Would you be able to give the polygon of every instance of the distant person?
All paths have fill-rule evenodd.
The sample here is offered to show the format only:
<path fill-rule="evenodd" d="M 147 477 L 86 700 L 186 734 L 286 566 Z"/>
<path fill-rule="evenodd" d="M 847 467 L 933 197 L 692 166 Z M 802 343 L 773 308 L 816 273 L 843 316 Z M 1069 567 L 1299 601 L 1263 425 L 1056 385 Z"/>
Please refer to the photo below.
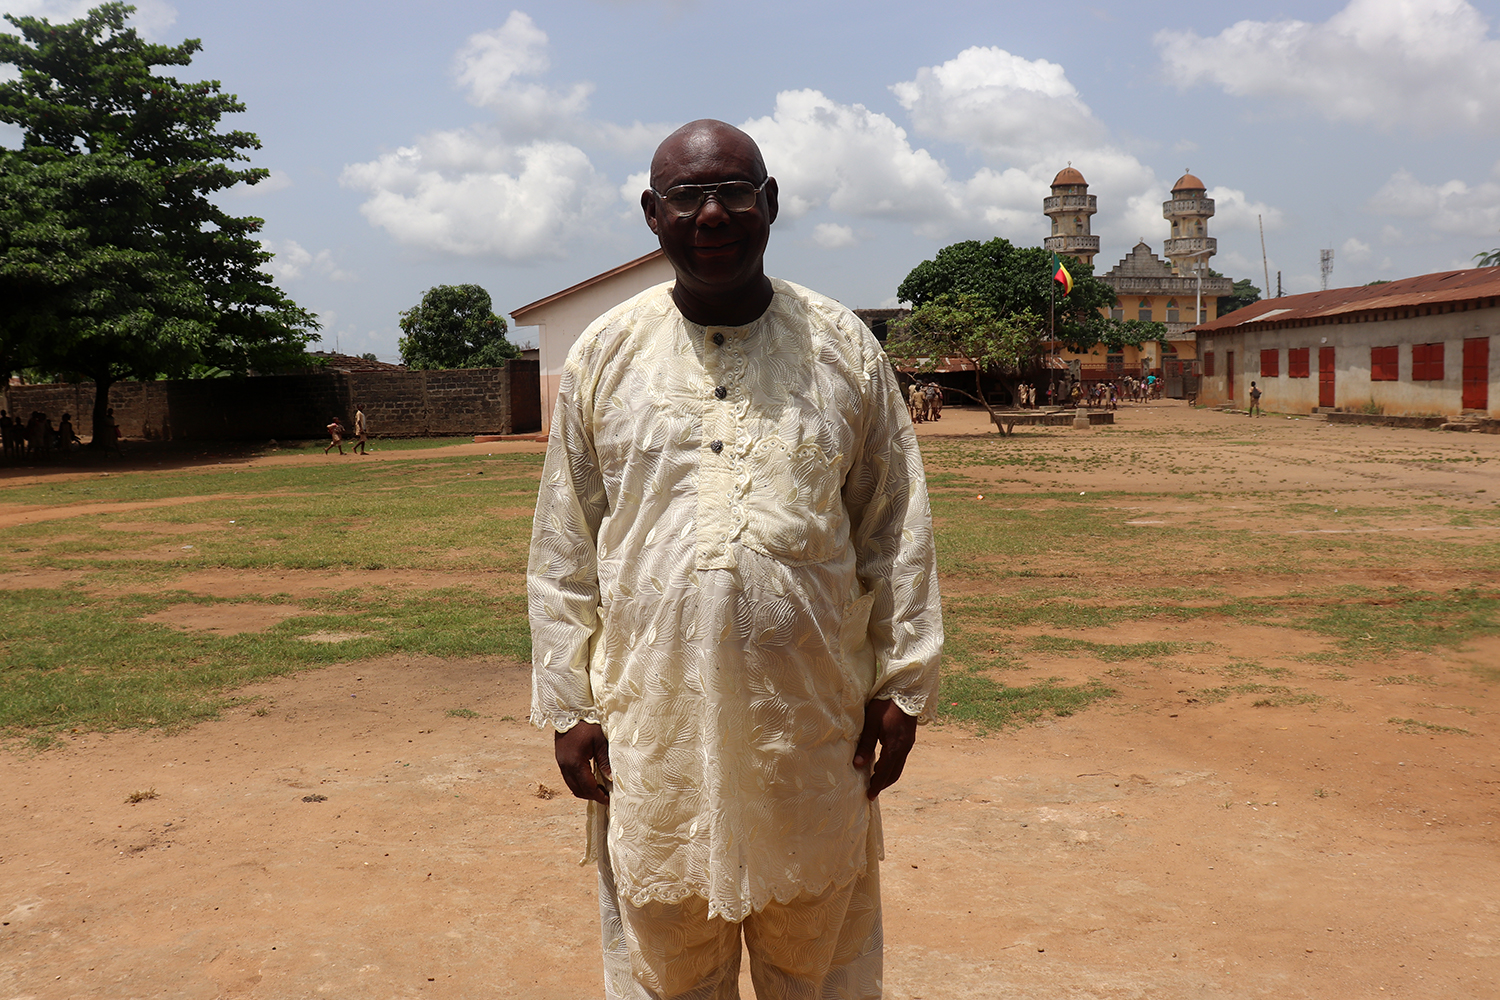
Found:
<path fill-rule="evenodd" d="M 60 419 L 56 434 L 57 448 L 65 453 L 74 445 L 81 445 L 81 441 L 76 433 L 69 413 L 64 413 Z"/>
<path fill-rule="evenodd" d="M 923 391 L 920 382 L 914 382 L 909 391 L 908 400 L 910 415 L 913 423 L 919 423 L 923 421 L 925 410 L 925 403 Z"/>
<path fill-rule="evenodd" d="M 1255 381 L 1251 381 L 1249 391 L 1249 416 L 1263 415 L 1260 405 L 1260 401 L 1262 394 Z"/>
<path fill-rule="evenodd" d="M 936 382 L 929 382 L 923 391 L 923 395 L 926 411 L 926 418 L 935 421 L 940 419 L 942 404 L 942 394 L 941 389 Z"/>
<path fill-rule="evenodd" d="M 16 424 L 7 411 L 0 409 L 0 446 L 3 446 L 3 454 L 7 457 L 16 457 L 17 448 L 16 437 Z"/>
<path fill-rule="evenodd" d="M 325 456 L 332 448 L 337 447 L 341 456 L 345 454 L 342 445 L 345 429 L 339 418 L 335 416 L 326 428 L 330 435 L 331 440 L 324 450 Z"/>
<path fill-rule="evenodd" d="M 105 436 L 105 450 L 113 449 L 117 456 L 123 457 L 122 443 L 123 433 L 116 420 L 114 408 L 107 408 L 103 432 Z"/>
<path fill-rule="evenodd" d="M 354 454 L 367 454 L 367 421 L 362 409 L 357 409 L 354 420 L 354 434 L 356 438 L 356 442 L 352 450 Z"/>

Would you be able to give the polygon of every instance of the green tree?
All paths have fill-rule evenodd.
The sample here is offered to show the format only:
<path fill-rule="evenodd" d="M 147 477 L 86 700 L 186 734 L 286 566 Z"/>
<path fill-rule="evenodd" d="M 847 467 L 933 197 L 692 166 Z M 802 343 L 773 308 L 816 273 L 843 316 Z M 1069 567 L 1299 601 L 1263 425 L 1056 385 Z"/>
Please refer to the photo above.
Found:
<path fill-rule="evenodd" d="M 1221 316 L 1259 301 L 1261 296 L 1261 289 L 1253 285 L 1250 279 L 1239 279 L 1233 282 L 1231 295 L 1218 297 L 1217 315 Z M 1210 268 L 1207 273 L 1212 277 L 1221 278 L 1225 276 Z"/>
<path fill-rule="evenodd" d="M 1033 369 L 1046 341 L 1047 321 L 1028 309 L 1006 315 L 1000 314 L 976 294 L 964 293 L 940 296 L 915 307 L 910 315 L 892 323 L 886 344 L 886 353 L 899 363 L 914 365 L 918 371 L 932 372 L 941 359 L 960 359 L 974 366 L 974 392 L 950 386 L 944 387 L 976 401 L 985 408 L 1003 437 L 1004 427 L 983 391 L 982 378 L 987 374 L 1001 381 L 1014 398 L 1016 386 Z"/>
<path fill-rule="evenodd" d="M 41 370 L 90 377 L 96 382 L 94 426 L 103 427 L 110 386 L 121 378 L 188 374 L 196 365 L 244 374 L 255 368 L 282 368 L 298 364 L 319 323 L 286 297 L 261 268 L 271 259 L 256 237 L 263 220 L 231 216 L 213 203 L 212 195 L 240 183 L 255 184 L 269 174 L 267 170 L 232 166 L 260 145 L 253 133 L 217 130 L 222 116 L 245 108 L 216 81 L 188 82 L 152 69 L 187 66 L 202 44 L 194 39 L 173 47 L 143 42 L 125 22 L 134 7 L 108 2 L 68 25 L 6 15 L 21 34 L 0 34 L 0 63 L 16 66 L 18 77 L 0 85 L 0 120 L 22 128 L 22 149 L 0 151 L 0 299 L 21 304 L 0 317 L 0 363 L 15 366 L 17 357 Z"/>
<path fill-rule="evenodd" d="M 507 326 L 504 319 L 493 312 L 491 296 L 480 285 L 437 285 L 426 292 L 418 306 L 400 313 L 399 325 L 403 333 L 399 345 L 403 363 L 414 369 L 440 369 L 498 367 L 508 360 L 519 356 L 520 350 L 506 339 Z"/>
<path fill-rule="evenodd" d="M 1116 302 L 1116 292 L 1106 283 L 1094 277 L 1091 264 L 1070 258 L 1064 261 L 1075 282 L 1072 291 L 1065 295 L 1053 278 L 1052 253 L 1040 247 L 1018 247 L 999 237 L 986 242 L 964 241 L 941 249 L 934 259 L 922 262 L 898 285 L 897 298 L 918 307 L 946 295 L 956 302 L 958 296 L 970 296 L 1000 317 L 1029 313 L 1046 323 L 1050 314 L 1055 339 L 1077 353 L 1086 353 L 1101 344 L 1115 348 L 1164 338 L 1165 326 L 1113 320 L 1105 314 Z"/>
<path fill-rule="evenodd" d="M 1476 254 L 1473 259 L 1476 261 L 1476 267 L 1485 267 L 1500 266 L 1500 247 L 1489 251 L 1482 251 Z"/>

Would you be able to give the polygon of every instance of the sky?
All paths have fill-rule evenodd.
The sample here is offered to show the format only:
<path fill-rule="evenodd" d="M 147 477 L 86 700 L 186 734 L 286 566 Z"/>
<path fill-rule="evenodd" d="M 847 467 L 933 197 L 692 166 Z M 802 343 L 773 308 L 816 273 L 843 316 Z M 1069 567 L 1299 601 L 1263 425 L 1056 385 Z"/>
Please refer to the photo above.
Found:
<path fill-rule="evenodd" d="M 1500 243 L 1500 0 L 1350 0 L 1208 4 L 1137 2 L 711 2 L 700 0 L 515 0 L 520 6 L 462 1 L 138 0 L 133 25 L 154 42 L 201 38 L 203 48 L 180 78 L 217 80 L 247 106 L 223 124 L 260 137 L 251 165 L 270 170 L 268 180 L 221 196 L 233 214 L 260 217 L 278 285 L 323 323 L 321 348 L 399 361 L 399 315 L 436 284 L 476 283 L 488 290 L 500 315 L 655 249 L 638 207 L 652 150 L 673 128 L 694 118 L 718 118 L 742 127 L 758 141 L 782 194 L 766 269 L 858 308 L 895 305 L 895 289 L 911 268 L 954 241 L 997 237 L 1037 246 L 1050 230 L 1040 208 L 1054 174 L 1071 162 L 1098 197 L 1099 274 L 1143 240 L 1159 254 L 1169 230 L 1160 206 L 1185 170 L 1202 179 L 1215 203 L 1216 271 L 1290 294 L 1320 288 L 1320 249 L 1334 250 L 1333 287 L 1473 266 L 1473 255 Z M 76 0 L 0 0 L 0 11 L 68 22 L 91 6 Z M 19 146 L 19 132 L 0 125 L 0 146 Z M 515 343 L 535 342 L 536 328 L 512 328 Z"/>

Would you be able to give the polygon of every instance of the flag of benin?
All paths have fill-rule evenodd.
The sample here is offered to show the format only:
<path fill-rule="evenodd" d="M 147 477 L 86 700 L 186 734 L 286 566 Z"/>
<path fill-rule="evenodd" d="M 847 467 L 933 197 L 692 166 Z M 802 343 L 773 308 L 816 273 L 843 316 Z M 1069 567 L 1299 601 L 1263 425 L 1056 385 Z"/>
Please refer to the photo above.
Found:
<path fill-rule="evenodd" d="M 1073 285 L 1073 280 L 1071 274 L 1061 262 L 1057 254 L 1053 253 L 1053 263 L 1055 270 L 1053 276 L 1054 280 L 1062 284 L 1064 288 L 1065 295 L 1071 292 Z"/>

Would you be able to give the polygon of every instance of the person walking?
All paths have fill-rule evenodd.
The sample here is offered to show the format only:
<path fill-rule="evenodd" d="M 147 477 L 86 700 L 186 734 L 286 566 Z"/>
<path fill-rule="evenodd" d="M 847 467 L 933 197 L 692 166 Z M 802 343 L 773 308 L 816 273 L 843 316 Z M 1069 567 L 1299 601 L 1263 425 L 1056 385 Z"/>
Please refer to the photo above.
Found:
<path fill-rule="evenodd" d="M 337 447 L 341 456 L 345 454 L 342 445 L 345 429 L 339 417 L 335 416 L 326 428 L 331 438 L 330 442 L 324 449 L 325 456 L 332 448 Z"/>
<path fill-rule="evenodd" d="M 1263 416 L 1260 406 L 1260 401 L 1262 393 L 1255 381 L 1251 381 L 1248 394 L 1249 398 L 1249 411 L 1248 415 L 1252 417 L 1259 415 Z"/>

